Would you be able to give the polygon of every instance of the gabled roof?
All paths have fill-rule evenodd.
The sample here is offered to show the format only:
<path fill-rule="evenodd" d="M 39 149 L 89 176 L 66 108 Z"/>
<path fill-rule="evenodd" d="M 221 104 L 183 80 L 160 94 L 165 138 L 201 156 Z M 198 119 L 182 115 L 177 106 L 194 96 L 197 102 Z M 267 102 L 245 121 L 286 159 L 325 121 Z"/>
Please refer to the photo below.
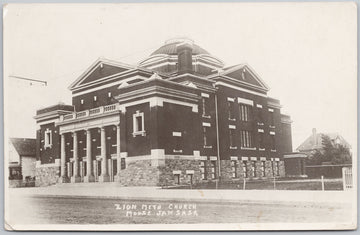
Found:
<path fill-rule="evenodd" d="M 268 85 L 264 82 L 248 64 L 241 64 L 237 65 L 231 66 L 230 67 L 219 70 L 217 74 L 213 74 L 209 76 L 207 77 L 214 80 L 221 78 L 234 82 L 258 89 L 265 91 L 268 91 L 269 89 Z"/>
<path fill-rule="evenodd" d="M 301 144 L 299 146 L 296 150 L 301 152 L 302 151 L 309 151 L 313 150 L 320 149 L 323 147 L 322 143 L 322 139 L 324 135 L 329 136 L 333 143 L 335 144 L 337 140 L 339 141 L 340 145 L 343 145 L 344 147 L 351 148 L 350 144 L 338 133 L 316 133 L 314 137 L 314 135 L 311 135 Z"/>
<path fill-rule="evenodd" d="M 10 138 L 10 141 L 13 146 L 20 156 L 34 156 L 35 158 L 36 152 L 36 139 L 26 138 Z"/>
<path fill-rule="evenodd" d="M 93 83 L 98 80 L 102 79 L 106 79 L 106 78 L 114 75 L 123 73 L 127 71 L 129 71 L 135 68 L 135 67 L 127 64 L 114 61 L 103 58 L 98 58 L 94 63 L 69 86 L 69 89 L 72 90 L 75 88 L 79 87 L 86 84 Z"/>

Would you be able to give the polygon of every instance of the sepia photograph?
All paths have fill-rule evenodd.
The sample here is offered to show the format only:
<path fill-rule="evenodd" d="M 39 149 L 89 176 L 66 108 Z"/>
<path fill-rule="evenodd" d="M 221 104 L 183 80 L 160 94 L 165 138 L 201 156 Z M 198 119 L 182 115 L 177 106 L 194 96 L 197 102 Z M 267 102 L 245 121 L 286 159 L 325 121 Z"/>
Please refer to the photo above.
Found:
<path fill-rule="evenodd" d="M 210 3 L 195 3 L 27 4 L 8 4 L 3 6 L 4 192 L 4 228 L 13 231 L 47 230 L 52 231 L 104 231 L 275 230 L 357 230 L 357 65 L 357 5 L 352 2 L 312 2 Z"/>

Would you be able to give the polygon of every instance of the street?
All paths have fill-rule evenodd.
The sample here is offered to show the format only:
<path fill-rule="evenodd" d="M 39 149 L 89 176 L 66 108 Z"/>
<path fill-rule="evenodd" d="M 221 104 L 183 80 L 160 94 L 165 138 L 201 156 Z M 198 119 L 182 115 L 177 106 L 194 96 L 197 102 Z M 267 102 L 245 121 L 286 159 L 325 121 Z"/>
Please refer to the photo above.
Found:
<path fill-rule="evenodd" d="M 9 199 L 9 209 L 8 224 L 160 224 L 183 223 L 285 223 L 289 222 L 294 223 L 315 223 L 347 222 L 351 220 L 351 209 L 350 204 L 297 202 L 291 203 L 287 202 L 281 203 L 255 202 L 244 201 L 234 202 L 222 202 L 220 199 L 217 203 L 211 202 L 202 202 L 198 200 L 189 201 L 183 200 L 156 200 L 152 199 L 146 200 L 113 199 L 109 198 L 94 198 L 71 196 L 42 196 L 38 195 L 26 196 L 21 196 L 13 194 Z"/>

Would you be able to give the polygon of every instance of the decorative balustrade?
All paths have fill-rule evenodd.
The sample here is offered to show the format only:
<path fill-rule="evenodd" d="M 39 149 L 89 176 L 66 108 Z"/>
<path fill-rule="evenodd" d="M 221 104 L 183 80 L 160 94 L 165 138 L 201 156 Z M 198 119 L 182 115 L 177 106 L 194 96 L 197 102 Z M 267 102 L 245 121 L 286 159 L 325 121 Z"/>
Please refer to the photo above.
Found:
<path fill-rule="evenodd" d="M 100 111 L 100 107 L 92 109 L 89 110 L 89 114 L 90 116 L 94 115 L 99 114 L 101 110 Z"/>
<path fill-rule="evenodd" d="M 64 122 L 66 120 L 70 120 L 74 118 L 74 114 L 72 113 L 70 114 L 64 115 L 63 118 Z"/>
<path fill-rule="evenodd" d="M 61 118 L 62 121 L 66 121 L 74 119 L 82 118 L 90 116 L 94 116 L 119 110 L 119 105 L 117 104 L 110 104 L 112 105 L 103 106 L 95 108 L 89 110 L 79 111 L 81 112 L 76 112 L 64 115 Z"/>

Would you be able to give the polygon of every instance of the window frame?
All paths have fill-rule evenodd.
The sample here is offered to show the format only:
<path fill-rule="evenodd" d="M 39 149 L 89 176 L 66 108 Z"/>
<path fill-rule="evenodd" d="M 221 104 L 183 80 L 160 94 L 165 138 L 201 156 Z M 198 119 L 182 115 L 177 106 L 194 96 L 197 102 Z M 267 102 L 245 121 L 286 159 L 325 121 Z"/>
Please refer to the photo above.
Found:
<path fill-rule="evenodd" d="M 52 148 L 52 142 L 53 144 L 52 137 L 52 130 L 51 130 L 48 128 L 47 128 L 44 133 L 44 146 L 45 150 L 47 148 Z"/>
<path fill-rule="evenodd" d="M 138 136 L 138 135 L 145 136 L 146 132 L 145 129 L 144 112 L 140 112 L 140 110 L 137 110 L 133 115 L 133 137 Z M 138 130 L 139 125 L 139 121 L 138 118 L 141 118 L 141 130 Z"/>

